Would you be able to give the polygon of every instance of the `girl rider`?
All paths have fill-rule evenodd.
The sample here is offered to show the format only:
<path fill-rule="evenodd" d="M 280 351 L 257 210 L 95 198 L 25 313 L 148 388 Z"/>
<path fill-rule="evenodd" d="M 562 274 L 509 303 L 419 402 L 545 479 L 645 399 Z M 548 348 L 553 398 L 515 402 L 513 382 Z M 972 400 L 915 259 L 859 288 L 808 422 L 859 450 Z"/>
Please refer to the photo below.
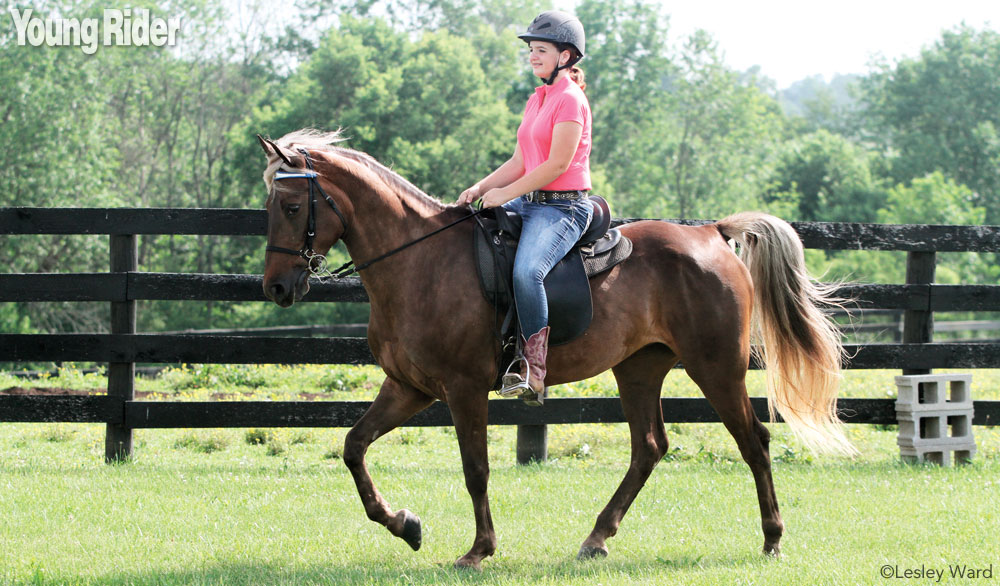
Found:
<path fill-rule="evenodd" d="M 586 199 L 590 189 L 589 156 L 591 149 L 591 110 L 584 92 L 583 73 L 574 65 L 584 56 L 585 40 L 583 26 L 577 18 L 560 11 L 548 11 L 537 16 L 520 38 L 529 44 L 529 63 L 534 74 L 545 81 L 528 100 L 517 134 L 517 145 L 512 157 L 489 175 L 461 193 L 458 204 L 468 204 L 481 198 L 486 208 L 501 206 L 518 212 L 524 221 L 513 271 L 514 298 L 522 333 L 526 337 L 520 371 L 506 374 L 501 395 L 520 396 L 530 404 L 540 405 L 545 395 L 546 359 L 549 333 L 547 301 L 543 281 L 548 272 L 567 254 L 587 228 L 592 216 L 592 206 Z"/>

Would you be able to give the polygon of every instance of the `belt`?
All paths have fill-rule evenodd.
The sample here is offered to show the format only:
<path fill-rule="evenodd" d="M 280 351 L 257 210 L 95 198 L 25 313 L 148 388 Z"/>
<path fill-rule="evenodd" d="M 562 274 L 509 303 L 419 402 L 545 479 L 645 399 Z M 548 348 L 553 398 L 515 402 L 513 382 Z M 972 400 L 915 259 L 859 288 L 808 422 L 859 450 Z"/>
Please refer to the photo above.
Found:
<path fill-rule="evenodd" d="M 583 190 L 565 191 L 554 191 L 537 190 L 526 193 L 524 196 L 529 202 L 543 203 L 554 200 L 577 200 L 582 199 L 588 196 L 588 192 Z"/>

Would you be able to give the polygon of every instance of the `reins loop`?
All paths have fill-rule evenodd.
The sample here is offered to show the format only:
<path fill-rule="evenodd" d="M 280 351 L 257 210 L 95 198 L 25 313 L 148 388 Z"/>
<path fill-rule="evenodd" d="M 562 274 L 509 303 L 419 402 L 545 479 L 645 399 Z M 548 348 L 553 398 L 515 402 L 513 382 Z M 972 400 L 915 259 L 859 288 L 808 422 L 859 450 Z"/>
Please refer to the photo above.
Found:
<path fill-rule="evenodd" d="M 287 254 L 305 259 L 310 276 L 318 279 L 322 282 L 331 279 L 341 279 L 359 272 L 378 262 L 458 224 L 478 215 L 484 211 L 482 208 L 461 218 L 377 257 L 355 266 L 352 260 L 331 271 L 325 255 L 316 253 L 312 248 L 316 232 L 316 192 L 320 193 L 338 216 L 344 228 L 341 238 L 347 233 L 348 225 L 345 218 L 334 200 L 322 189 L 317 180 L 318 175 L 315 171 L 307 150 L 300 148 L 299 152 L 303 154 L 309 171 L 298 173 L 277 171 L 272 180 L 280 180 L 294 178 L 306 178 L 309 182 L 309 203 L 307 225 L 304 246 L 297 250 L 271 245 L 265 247 L 266 251 Z"/>

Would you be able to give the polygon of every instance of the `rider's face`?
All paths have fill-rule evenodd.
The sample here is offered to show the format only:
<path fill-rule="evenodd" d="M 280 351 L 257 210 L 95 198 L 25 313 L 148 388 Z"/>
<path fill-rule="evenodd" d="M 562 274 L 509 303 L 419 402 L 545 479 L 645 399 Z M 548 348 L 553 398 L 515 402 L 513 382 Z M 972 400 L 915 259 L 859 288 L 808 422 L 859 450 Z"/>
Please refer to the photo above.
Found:
<path fill-rule="evenodd" d="M 545 78 L 551 75 L 557 65 L 563 65 L 569 60 L 570 52 L 566 51 L 559 52 L 556 46 L 552 43 L 541 41 L 531 41 L 529 44 L 529 53 L 528 60 L 534 74 L 538 77 Z"/>

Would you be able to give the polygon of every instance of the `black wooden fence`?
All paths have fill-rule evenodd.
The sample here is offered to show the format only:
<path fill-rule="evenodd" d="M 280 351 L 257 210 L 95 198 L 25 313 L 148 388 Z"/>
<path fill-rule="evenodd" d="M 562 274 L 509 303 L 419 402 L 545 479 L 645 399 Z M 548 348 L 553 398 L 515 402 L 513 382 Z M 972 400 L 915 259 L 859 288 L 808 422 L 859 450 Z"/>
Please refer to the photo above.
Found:
<path fill-rule="evenodd" d="M 218 209 L 88 209 L 0 208 L 0 234 L 93 234 L 110 236 L 110 267 L 108 273 L 76 274 L 0 274 L 0 302 L 98 301 L 111 303 L 110 334 L 0 334 L 0 362 L 79 361 L 109 363 L 107 396 L 0 396 L 0 422 L 94 422 L 107 424 L 106 460 L 126 459 L 132 452 L 132 429 L 144 428 L 249 427 L 339 427 L 352 425 L 368 406 L 368 402 L 183 402 L 134 400 L 135 363 L 320 363 L 367 364 L 375 362 L 364 338 L 297 338 L 254 336 L 137 334 L 136 329 L 136 300 L 169 300 L 263 301 L 260 275 L 174 274 L 140 272 L 137 261 L 138 235 L 265 235 L 267 218 L 262 210 Z M 940 226 L 839 223 L 794 223 L 806 247 L 824 249 L 907 250 L 907 283 L 843 286 L 841 296 L 855 298 L 859 308 L 904 310 L 903 343 L 848 346 L 848 369 L 890 368 L 917 375 L 935 368 L 1000 368 L 1000 343 L 932 343 L 934 311 L 1000 311 L 1000 286 L 934 285 L 936 252 L 1000 252 L 1000 226 Z M 518 461 L 545 457 L 546 424 L 620 422 L 625 420 L 618 398 L 549 399 L 543 408 L 526 407 L 518 401 L 491 401 L 490 424 L 518 425 Z M 895 424 L 893 399 L 843 399 L 837 404 L 846 423 Z M 706 399 L 663 398 L 664 421 L 681 423 L 719 421 Z M 367 302 L 366 294 L 357 279 L 314 285 L 306 301 Z M 452 424 L 448 407 L 439 403 L 410 419 L 409 426 L 440 426 Z M 1000 424 L 1000 401 L 976 401 L 974 425 Z M 761 419 L 766 418 L 765 398 L 751 399 Z"/>

